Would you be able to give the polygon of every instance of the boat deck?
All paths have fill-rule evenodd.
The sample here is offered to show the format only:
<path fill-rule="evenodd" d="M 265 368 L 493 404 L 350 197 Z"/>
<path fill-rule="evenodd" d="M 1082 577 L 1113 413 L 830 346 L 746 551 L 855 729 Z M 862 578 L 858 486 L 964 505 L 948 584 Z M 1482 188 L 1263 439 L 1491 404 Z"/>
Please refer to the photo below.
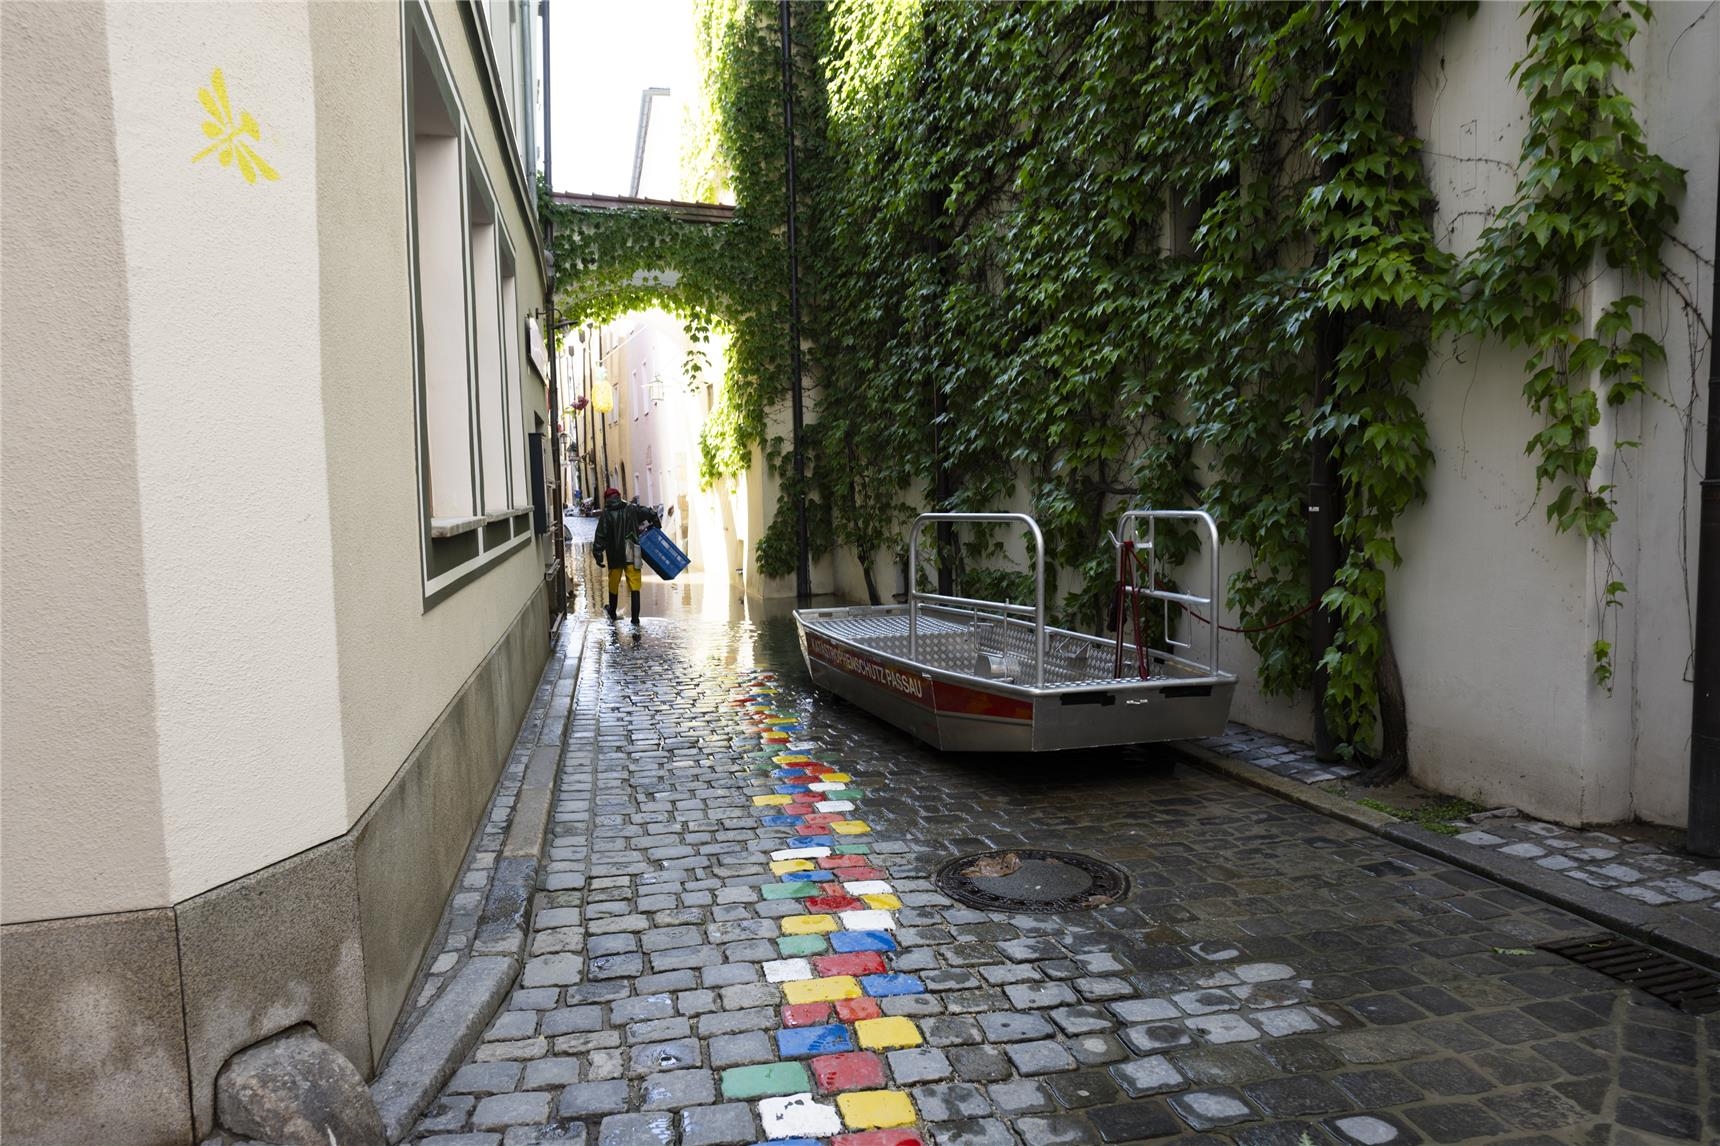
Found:
<path fill-rule="evenodd" d="M 988 614 L 930 606 L 920 608 L 917 655 L 914 659 L 928 667 L 998 682 L 1033 686 L 1033 624 L 1004 614 Z M 1115 643 L 1072 631 L 1048 629 L 1044 688 L 1059 690 L 1101 688 L 1142 683 L 1142 678 L 1127 669 L 1134 659 L 1133 645 L 1125 645 L 1125 676 L 1114 676 Z M 893 658 L 909 659 L 908 610 L 886 606 L 810 611 L 801 615 L 808 629 Z M 1153 654 L 1149 683 L 1193 679 L 1205 673 Z"/>

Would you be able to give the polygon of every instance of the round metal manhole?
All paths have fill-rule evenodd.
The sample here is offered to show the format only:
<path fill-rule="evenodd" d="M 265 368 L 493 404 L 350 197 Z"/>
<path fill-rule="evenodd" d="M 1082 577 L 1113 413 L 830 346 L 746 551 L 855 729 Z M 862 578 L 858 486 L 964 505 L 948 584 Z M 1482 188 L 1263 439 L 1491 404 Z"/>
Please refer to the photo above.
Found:
<path fill-rule="evenodd" d="M 965 855 L 945 863 L 934 875 L 935 886 L 957 901 L 976 908 L 1021 913 L 1053 913 L 1092 909 L 1121 901 L 1129 894 L 1130 881 L 1123 869 L 1079 853 L 1018 848 Z"/>

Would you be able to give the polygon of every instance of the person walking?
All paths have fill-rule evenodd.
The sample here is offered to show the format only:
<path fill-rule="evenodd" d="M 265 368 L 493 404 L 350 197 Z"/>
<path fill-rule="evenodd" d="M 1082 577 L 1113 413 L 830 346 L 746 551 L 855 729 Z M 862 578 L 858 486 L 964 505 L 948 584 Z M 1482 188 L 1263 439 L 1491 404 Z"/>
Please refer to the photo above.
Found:
<path fill-rule="evenodd" d="M 631 623 L 639 626 L 642 582 L 637 537 L 644 528 L 660 528 L 661 522 L 655 510 L 624 500 L 619 489 L 611 487 L 604 490 L 604 506 L 597 525 L 593 545 L 593 556 L 598 566 L 608 566 L 608 601 L 605 612 L 611 621 L 617 621 L 617 606 L 620 582 L 625 573 L 631 596 Z"/>

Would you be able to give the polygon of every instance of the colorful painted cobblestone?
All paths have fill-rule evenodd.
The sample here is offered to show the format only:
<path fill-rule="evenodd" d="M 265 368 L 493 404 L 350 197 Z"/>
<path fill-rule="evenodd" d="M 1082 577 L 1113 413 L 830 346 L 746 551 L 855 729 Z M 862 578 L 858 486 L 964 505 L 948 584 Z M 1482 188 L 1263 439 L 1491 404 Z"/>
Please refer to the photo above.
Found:
<path fill-rule="evenodd" d="M 919 1045 L 923 1038 L 911 1018 L 883 1015 L 881 1001 L 925 994 L 927 986 L 915 975 L 892 971 L 889 958 L 900 949 L 892 936 L 902 902 L 865 840 L 872 828 L 856 814 L 865 799 L 865 787 L 839 768 L 818 758 L 817 741 L 795 741 L 779 752 L 779 735 L 788 731 L 805 735 L 806 718 L 779 705 L 775 674 L 765 670 L 740 679 L 730 704 L 742 712 L 743 727 L 759 736 L 760 750 L 746 765 L 764 791 L 751 796 L 767 838 L 780 845 L 770 852 L 769 872 L 779 881 L 760 889 L 765 901 L 798 900 L 806 914 L 781 918 L 780 958 L 763 963 L 765 981 L 780 985 L 783 998 L 774 1048 L 782 1059 L 810 1059 L 812 1088 L 760 1101 L 758 1115 L 768 1135 L 812 1142 L 830 1138 L 846 1146 L 921 1146 L 914 1103 L 905 1091 L 888 1088 L 885 1061 L 875 1050 Z M 736 1067 L 722 1073 L 722 1090 L 733 1098 L 751 1088 L 757 1067 Z M 889 1129 L 891 1138 L 865 1137 Z"/>
<path fill-rule="evenodd" d="M 777 668 L 791 664 L 791 641 L 769 646 L 744 626 L 651 623 L 640 645 L 605 644 L 585 748 L 571 745 L 522 983 L 410 1139 L 445 1146 L 1041 1146 L 1171 1141 L 1259 1146 L 1360 1143 L 1709 1141 L 1720 1124 L 1720 1029 L 1532 948 L 1586 926 L 1535 901 L 1263 794 L 1195 773 L 1124 773 L 1101 762 L 1062 762 L 1054 775 L 997 762 L 940 758 L 811 693 L 791 671 L 776 680 L 740 668 L 770 648 Z M 1136 886 L 1127 902 L 1053 918 L 969 910 L 938 893 L 927 875 L 952 855 L 1017 845 L 1084 849 L 1127 866 Z"/>

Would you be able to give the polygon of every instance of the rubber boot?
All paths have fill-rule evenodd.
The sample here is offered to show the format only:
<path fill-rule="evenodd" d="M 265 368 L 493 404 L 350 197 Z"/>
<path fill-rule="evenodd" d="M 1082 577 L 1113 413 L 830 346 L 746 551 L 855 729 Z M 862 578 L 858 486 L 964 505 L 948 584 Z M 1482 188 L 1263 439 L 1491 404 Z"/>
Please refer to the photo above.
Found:
<path fill-rule="evenodd" d="M 631 591 L 631 624 L 636 627 L 640 625 L 640 621 L 641 593 L 638 589 Z"/>
<path fill-rule="evenodd" d="M 605 610 L 608 619 L 613 622 L 617 620 L 617 608 L 618 596 L 615 592 L 608 595 L 608 603 Z"/>

